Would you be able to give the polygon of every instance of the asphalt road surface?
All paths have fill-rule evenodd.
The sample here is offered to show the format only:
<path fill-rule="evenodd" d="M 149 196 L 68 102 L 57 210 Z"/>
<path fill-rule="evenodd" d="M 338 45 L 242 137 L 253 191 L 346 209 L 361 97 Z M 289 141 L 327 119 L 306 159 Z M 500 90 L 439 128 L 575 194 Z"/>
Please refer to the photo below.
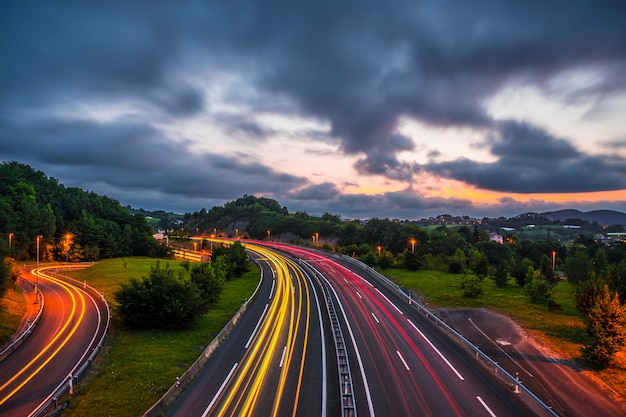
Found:
<path fill-rule="evenodd" d="M 32 329 L 32 334 L 17 350 L 0 363 L 0 415 L 4 417 L 26 417 L 39 408 L 61 384 L 67 383 L 70 377 L 88 357 L 102 336 L 108 319 L 107 309 L 101 298 L 92 295 L 80 288 L 60 279 L 54 277 L 48 272 L 58 267 L 35 268 L 28 279 L 37 284 L 44 298 L 44 309 L 38 325 Z"/>
<path fill-rule="evenodd" d="M 377 283 L 375 278 L 357 266 L 317 252 L 289 246 L 272 245 L 262 250 L 246 244 L 247 248 L 256 252 L 259 264 L 264 263 L 261 289 L 242 321 L 209 361 L 202 372 L 168 412 L 167 416 L 211 416 L 234 415 L 269 416 L 527 416 L 537 415 L 537 409 L 477 361 L 473 355 L 419 314 L 403 299 L 396 299 Z M 265 341 L 264 330 L 276 338 Z M 283 360 L 290 351 L 289 363 Z"/>

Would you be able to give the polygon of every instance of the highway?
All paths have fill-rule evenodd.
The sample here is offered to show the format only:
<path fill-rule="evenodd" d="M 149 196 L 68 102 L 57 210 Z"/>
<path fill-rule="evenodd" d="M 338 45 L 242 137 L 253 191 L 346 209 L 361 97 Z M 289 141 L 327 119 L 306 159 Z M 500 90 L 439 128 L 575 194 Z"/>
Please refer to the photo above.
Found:
<path fill-rule="evenodd" d="M 60 387 L 69 383 L 70 377 L 75 375 L 81 365 L 86 361 L 102 338 L 109 321 L 108 309 L 102 298 L 93 295 L 82 288 L 71 284 L 67 281 L 55 277 L 56 270 L 60 266 L 36 268 L 31 271 L 33 283 L 38 282 L 38 287 L 44 299 L 44 309 L 39 323 L 33 328 L 30 337 L 15 351 L 0 363 L 0 414 L 4 417 L 22 417 L 31 415 L 52 399 L 51 395 Z M 76 381 L 72 377 L 72 385 Z"/>
<path fill-rule="evenodd" d="M 327 285 L 341 314 L 342 326 L 346 329 L 353 388 L 356 406 L 355 416 L 528 416 L 536 414 L 536 408 L 532 408 L 510 387 L 494 376 L 492 371 L 480 365 L 468 351 L 462 348 L 411 306 L 408 299 L 398 299 L 377 282 L 375 277 L 353 263 L 328 255 L 295 247 L 274 245 L 276 249 L 290 253 L 315 270 L 321 282 Z"/>
<path fill-rule="evenodd" d="M 314 251 L 290 246 L 257 242 L 244 244 L 263 268 L 261 290 L 242 321 L 209 361 L 202 372 L 168 412 L 167 416 L 426 416 L 538 416 L 537 408 L 477 361 L 472 354 L 450 338 L 408 304 L 408 300 L 398 299 L 377 284 L 374 276 L 350 262 Z"/>
<path fill-rule="evenodd" d="M 338 400 L 329 405 L 326 398 L 325 377 L 327 369 L 324 338 L 322 301 L 306 275 L 294 262 L 271 250 L 253 245 L 246 245 L 249 252 L 262 269 L 261 285 L 255 298 L 234 331 L 217 350 L 190 386 L 165 415 L 170 416 L 322 416 L 330 406 L 338 410 Z"/>

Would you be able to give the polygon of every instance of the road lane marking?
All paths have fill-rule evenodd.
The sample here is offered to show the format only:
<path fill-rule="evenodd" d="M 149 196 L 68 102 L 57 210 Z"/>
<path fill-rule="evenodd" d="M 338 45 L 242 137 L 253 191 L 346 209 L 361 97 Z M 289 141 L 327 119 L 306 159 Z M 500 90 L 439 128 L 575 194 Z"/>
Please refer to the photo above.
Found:
<path fill-rule="evenodd" d="M 390 304 L 402 315 L 403 315 L 403 312 L 388 298 L 377 288 L 374 289 Z"/>
<path fill-rule="evenodd" d="M 209 412 L 212 408 L 217 400 L 221 395 L 222 392 L 232 376 L 235 370 L 239 363 L 235 363 L 228 374 L 218 390 L 216 394 L 205 410 L 202 415 L 202 417 L 207 417 L 207 416 Z"/>
<path fill-rule="evenodd" d="M 478 396 L 476 397 L 481 404 L 486 410 L 490 415 L 492 417 L 497 417 L 496 415 L 488 406 L 483 400 L 480 396 Z"/>
<path fill-rule="evenodd" d="M 363 298 L 359 292 L 357 291 L 356 293 L 359 298 L 362 299 L 363 299 Z"/>
<path fill-rule="evenodd" d="M 376 322 L 377 324 L 381 324 L 380 323 L 375 314 L 372 312 L 371 314 Z"/>
<path fill-rule="evenodd" d="M 481 328 L 476 325 L 470 317 L 468 317 L 468 321 L 488 340 L 495 346 L 516 365 L 532 378 L 534 378 L 533 374 L 529 371 L 520 363 L 515 359 L 507 352 L 497 343 L 488 336 Z"/>
<path fill-rule="evenodd" d="M 410 319 L 406 319 L 411 325 L 424 339 L 433 349 L 441 358 L 451 369 L 457 376 L 459 379 L 463 381 L 464 379 L 463 377 L 456 369 L 447 359 L 434 345 L 421 331 Z"/>
<path fill-rule="evenodd" d="M 275 278 L 272 282 L 271 290 L 270 292 L 269 299 L 272 299 L 274 293 L 275 283 L 276 283 Z"/>
<path fill-rule="evenodd" d="M 410 369 L 408 365 L 402 355 L 398 350 L 397 353 L 402 362 L 407 370 L 410 371 Z"/>
<path fill-rule="evenodd" d="M 268 308 L 269 304 L 266 304 L 266 305 L 262 314 L 253 331 L 245 346 L 244 345 L 244 349 L 247 349 L 251 343 L 252 339 L 253 339 L 260 325 L 263 320 Z"/>
<path fill-rule="evenodd" d="M 281 369 L 283 365 L 286 352 L 287 346 L 285 345 L 283 349 L 282 355 L 281 358 L 279 365 L 279 366 Z"/>

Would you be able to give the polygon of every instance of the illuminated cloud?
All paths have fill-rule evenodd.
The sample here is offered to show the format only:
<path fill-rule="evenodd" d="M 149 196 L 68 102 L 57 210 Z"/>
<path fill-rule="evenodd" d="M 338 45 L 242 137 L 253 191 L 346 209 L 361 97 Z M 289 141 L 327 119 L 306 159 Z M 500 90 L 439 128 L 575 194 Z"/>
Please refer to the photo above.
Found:
<path fill-rule="evenodd" d="M 586 197 L 594 192 L 626 190 L 626 131 L 621 118 L 626 110 L 626 4 L 622 0 L 512 3 L 493 0 L 408 2 L 352 1 L 259 2 L 255 1 L 174 4 L 166 1 L 148 5 L 113 0 L 104 3 L 85 1 L 30 5 L 21 1 L 4 6 L 0 18 L 0 159 L 26 162 L 67 184 L 109 194 L 133 206 L 189 212 L 250 194 L 271 196 L 290 208 L 317 213 L 329 211 L 352 217 L 413 217 L 455 211 L 478 214 L 501 210 L 509 213 L 557 203 L 554 194 L 568 194 L 567 204 L 581 208 L 595 203 Z M 453 181 L 493 193 L 495 200 L 487 202 L 431 193 L 439 181 Z M 540 93 L 533 97 L 550 103 L 541 115 L 526 95 L 515 95 L 526 88 Z M 406 119 L 433 130 L 433 136 L 414 134 L 401 128 Z M 597 203 L 626 211 L 626 197 Z M 346 183 L 389 191 L 362 194 Z M 453 130 L 470 134 L 453 137 L 443 132 Z"/>

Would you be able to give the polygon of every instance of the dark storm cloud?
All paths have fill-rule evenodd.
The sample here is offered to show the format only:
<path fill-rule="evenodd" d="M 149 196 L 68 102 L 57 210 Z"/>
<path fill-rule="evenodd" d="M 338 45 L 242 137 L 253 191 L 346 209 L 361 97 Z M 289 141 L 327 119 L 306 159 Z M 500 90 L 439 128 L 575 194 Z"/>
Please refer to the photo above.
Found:
<path fill-rule="evenodd" d="M 570 96 L 573 101 L 583 95 L 599 98 L 626 89 L 626 24 L 626 3 L 620 0 L 520 1 L 474 0 L 470 2 L 443 0 L 429 2 L 331 1 L 292 2 L 255 1 L 171 3 L 99 2 L 72 1 L 40 3 L 15 2 L 3 6 L 0 21 L 0 158 L 45 164 L 63 171 L 79 184 L 81 178 L 115 187 L 159 190 L 166 196 L 218 195 L 233 199 L 244 193 L 268 192 L 278 196 L 310 185 L 306 179 L 284 174 L 236 155 L 195 154 L 160 130 L 161 122 L 189 116 L 215 119 L 205 87 L 219 73 L 235 75 L 254 90 L 254 97 L 236 88 L 223 95 L 236 104 L 248 100 L 248 111 L 289 108 L 292 113 L 329 123 L 329 135 L 344 153 L 358 156 L 357 171 L 409 181 L 418 169 L 491 189 L 521 192 L 573 192 L 624 188 L 624 160 L 617 157 L 586 155 L 570 145 L 566 138 L 555 138 L 533 126 L 492 120 L 483 103 L 512 80 L 542 87 L 563 70 L 592 67 L 603 74 L 601 81 Z M 416 165 L 399 160 L 399 153 L 414 149 L 414 140 L 398 133 L 400 118 L 409 117 L 428 125 L 478 128 L 491 134 L 487 144 L 498 161 L 487 164 L 466 160 Z M 72 111 L 90 107 L 126 109 L 128 117 L 98 123 Z M 252 119 L 241 119 L 230 127 L 255 139 L 273 133 Z M 363 208 L 396 207 L 391 195 L 363 198 Z M 353 197 L 330 194 L 336 207 L 351 207 Z M 325 191 L 313 186 L 308 191 Z"/>
<path fill-rule="evenodd" d="M 248 158 L 244 155 L 226 155 L 206 153 L 197 154 L 190 151 L 188 143 L 175 141 L 167 137 L 160 131 L 137 120 L 120 120 L 110 123 L 97 123 L 81 120 L 67 121 L 47 120 L 32 124 L 16 126 L 5 121 L 3 125 L 12 127 L 0 133 L 0 150 L 3 160 L 18 160 L 43 170 L 48 175 L 63 179 L 67 185 L 87 188 L 92 191 L 106 190 L 108 194 L 119 199 L 118 194 L 130 195 L 128 189 L 137 193 L 160 194 L 164 200 L 168 198 L 190 199 L 229 198 L 246 194 L 260 193 L 281 194 L 284 190 L 304 186 L 308 181 L 304 178 L 275 171 Z M 178 210 L 185 206 L 182 200 Z"/>
<path fill-rule="evenodd" d="M 331 199 L 339 195 L 339 191 L 334 183 L 327 182 L 323 182 L 325 183 L 311 185 L 305 188 L 289 194 L 287 197 L 290 198 L 300 200 L 326 200 Z"/>
<path fill-rule="evenodd" d="M 433 162 L 420 166 L 422 170 L 441 176 L 465 182 L 481 188 L 506 192 L 529 193 L 585 192 L 626 189 L 626 159 L 615 155 L 589 155 L 581 152 L 564 139 L 557 138 L 542 130 L 520 122 L 504 122 L 499 124 L 495 135 L 490 138 L 489 143 L 492 154 L 498 158 L 495 162 L 481 163 L 464 158 L 439 163 Z"/>

